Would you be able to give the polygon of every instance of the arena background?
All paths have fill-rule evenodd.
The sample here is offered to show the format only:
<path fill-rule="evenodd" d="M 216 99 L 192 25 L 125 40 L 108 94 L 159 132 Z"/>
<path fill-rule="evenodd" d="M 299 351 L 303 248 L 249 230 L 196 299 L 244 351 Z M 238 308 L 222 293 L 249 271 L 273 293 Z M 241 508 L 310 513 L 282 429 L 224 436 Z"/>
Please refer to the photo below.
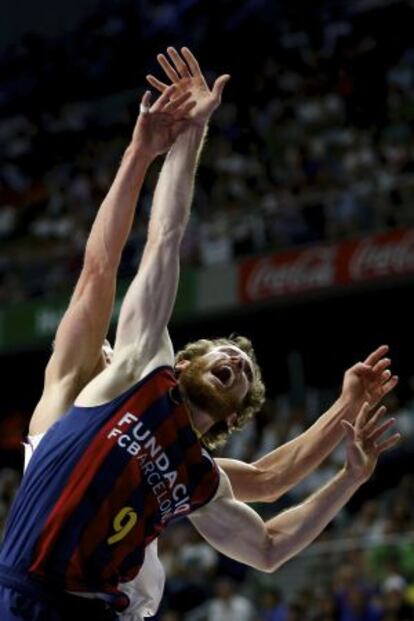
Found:
<path fill-rule="evenodd" d="M 0 356 L 2 387 L 0 430 L 0 509 L 3 522 L 20 476 L 22 461 L 21 441 L 40 391 L 55 329 L 81 265 L 82 250 L 93 215 L 108 188 L 131 131 L 146 72 L 158 72 L 153 58 L 168 45 L 189 45 L 211 78 L 224 71 L 232 74 L 221 109 L 214 119 L 198 176 L 193 216 L 183 250 L 183 277 L 171 332 L 177 349 L 194 337 L 241 333 L 254 340 L 270 397 L 263 413 L 247 430 L 235 436 L 223 453 L 249 461 L 303 431 L 338 395 L 344 371 L 380 344 L 387 343 L 400 384 L 387 406 L 398 415 L 403 441 L 381 461 L 375 474 L 315 545 L 272 576 L 262 576 L 214 553 L 198 539 L 186 522 L 175 527 L 160 541 L 160 553 L 168 574 L 166 593 L 158 618 L 167 621 L 244 621 L 345 621 L 414 619 L 414 424 L 412 308 L 414 273 L 414 50 L 412 40 L 414 3 L 394 1 L 306 2 L 274 0 L 176 1 L 75 1 L 59 4 L 44 0 L 40 3 L 6 2 L 0 25 Z M 156 172 L 155 165 L 139 205 L 134 231 L 121 264 L 120 297 L 139 260 Z M 297 502 L 323 482 L 343 462 L 340 448 L 320 470 L 276 504 L 256 507 L 264 516 Z"/>

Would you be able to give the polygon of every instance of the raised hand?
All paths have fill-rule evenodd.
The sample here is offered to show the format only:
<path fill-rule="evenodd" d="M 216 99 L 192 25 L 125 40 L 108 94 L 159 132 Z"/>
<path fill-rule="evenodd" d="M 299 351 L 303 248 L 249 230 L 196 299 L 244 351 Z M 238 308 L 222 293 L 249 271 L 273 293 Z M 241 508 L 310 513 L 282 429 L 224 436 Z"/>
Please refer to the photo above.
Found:
<path fill-rule="evenodd" d="M 359 362 L 346 371 L 344 378 L 342 389 L 342 397 L 355 403 L 357 410 L 365 400 L 373 407 L 398 384 L 398 377 L 391 372 L 389 368 L 391 361 L 386 355 L 388 351 L 388 346 L 384 345 L 378 348 L 367 357 L 364 362 Z"/>
<path fill-rule="evenodd" d="M 215 81 L 211 91 L 201 70 L 198 62 L 190 50 L 186 47 L 181 48 L 181 56 L 174 47 L 168 47 L 167 51 L 169 59 L 163 54 L 158 54 L 157 59 L 163 70 L 170 82 L 176 86 L 176 93 L 180 94 L 190 90 L 193 99 L 197 102 L 190 114 L 192 124 L 204 125 L 208 121 L 214 111 L 220 104 L 223 90 L 226 83 L 231 77 L 227 74 L 222 75 Z M 148 75 L 146 80 L 156 89 L 163 94 L 168 87 L 167 84 L 161 81 L 152 75 Z"/>
<path fill-rule="evenodd" d="M 354 425 L 347 421 L 341 421 L 346 434 L 347 448 L 347 460 L 346 467 L 348 471 L 352 473 L 356 480 L 365 481 L 371 476 L 375 468 L 379 455 L 385 451 L 392 448 L 397 444 L 401 437 L 398 432 L 387 438 L 382 437 L 394 424 L 396 419 L 392 418 L 380 423 L 380 418 L 385 414 L 386 409 L 383 405 L 371 415 L 370 403 L 365 402 L 359 412 Z"/>
<path fill-rule="evenodd" d="M 162 94 L 151 106 L 151 93 L 146 91 L 141 101 L 139 115 L 133 133 L 132 142 L 139 145 L 151 158 L 168 151 L 176 139 L 188 126 L 190 121 L 189 114 L 196 104 L 189 90 L 178 92 L 174 84 L 163 90 Z"/>

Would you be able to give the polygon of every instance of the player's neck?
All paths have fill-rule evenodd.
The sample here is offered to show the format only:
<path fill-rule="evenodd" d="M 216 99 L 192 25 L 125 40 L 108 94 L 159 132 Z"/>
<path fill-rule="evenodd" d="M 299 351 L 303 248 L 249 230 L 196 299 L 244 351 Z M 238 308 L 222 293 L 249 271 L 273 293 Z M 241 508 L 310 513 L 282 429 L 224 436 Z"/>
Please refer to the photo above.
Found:
<path fill-rule="evenodd" d="M 199 439 L 203 437 L 205 433 L 209 430 L 213 423 L 211 416 L 196 406 L 187 399 L 185 399 L 185 403 L 190 421 L 192 427 L 194 431 Z"/>

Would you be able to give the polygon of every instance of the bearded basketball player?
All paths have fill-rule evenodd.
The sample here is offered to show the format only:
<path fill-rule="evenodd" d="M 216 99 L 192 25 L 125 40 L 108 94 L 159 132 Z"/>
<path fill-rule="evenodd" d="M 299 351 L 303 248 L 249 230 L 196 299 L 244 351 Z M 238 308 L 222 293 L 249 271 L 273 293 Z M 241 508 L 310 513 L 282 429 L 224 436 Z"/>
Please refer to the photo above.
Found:
<path fill-rule="evenodd" d="M 5 568 L 1 576 L 4 620 L 27 618 L 17 609 L 31 598 L 42 615 L 47 610 L 63 620 L 65 611 L 56 607 L 63 593 L 87 594 L 108 603 L 108 616 L 127 605 L 118 586 L 141 572 L 145 549 L 172 520 L 191 512 L 193 522 L 204 536 L 225 553 L 266 571 L 274 569 L 312 540 L 373 470 L 378 455 L 397 441 L 398 435 L 381 442 L 382 434 L 393 422 L 378 424 L 382 409 L 370 417 L 367 404 L 362 407 L 354 426 L 344 420 L 348 441 L 348 459 L 344 469 L 331 482 L 301 506 L 264 524 L 248 507 L 234 499 L 227 478 L 204 449 L 201 442 L 213 444 L 225 429 L 238 426 L 260 406 L 264 389 L 250 344 L 244 340 L 200 341 L 189 346 L 174 359 L 166 327 L 173 304 L 178 277 L 178 250 L 188 216 L 194 173 L 206 122 L 220 99 L 224 76 L 216 90 L 191 110 L 192 125 L 177 138 L 167 158 L 180 182 L 177 187 L 169 175 L 156 193 L 147 242 L 140 269 L 127 294 L 121 312 L 112 364 L 82 391 L 73 408 L 48 433 L 35 452 L 12 511 L 1 559 Z M 370 359 L 373 365 L 360 365 L 358 379 L 370 367 L 369 381 L 361 382 L 359 400 L 375 383 L 372 374 L 376 373 L 375 397 L 387 391 L 392 385 L 381 352 Z M 180 57 L 192 79 L 199 78 L 197 63 L 186 48 Z"/>

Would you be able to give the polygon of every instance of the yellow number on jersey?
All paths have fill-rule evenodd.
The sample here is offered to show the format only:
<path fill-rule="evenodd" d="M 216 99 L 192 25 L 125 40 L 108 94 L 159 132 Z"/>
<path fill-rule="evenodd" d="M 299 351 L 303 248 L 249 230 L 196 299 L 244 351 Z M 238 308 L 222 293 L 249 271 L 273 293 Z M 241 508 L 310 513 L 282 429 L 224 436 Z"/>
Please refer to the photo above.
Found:
<path fill-rule="evenodd" d="M 107 543 L 110 545 L 117 543 L 121 540 L 129 533 L 136 523 L 138 518 L 137 514 L 132 507 L 123 507 L 115 517 L 113 523 L 113 528 L 115 532 L 112 536 L 107 539 Z"/>

